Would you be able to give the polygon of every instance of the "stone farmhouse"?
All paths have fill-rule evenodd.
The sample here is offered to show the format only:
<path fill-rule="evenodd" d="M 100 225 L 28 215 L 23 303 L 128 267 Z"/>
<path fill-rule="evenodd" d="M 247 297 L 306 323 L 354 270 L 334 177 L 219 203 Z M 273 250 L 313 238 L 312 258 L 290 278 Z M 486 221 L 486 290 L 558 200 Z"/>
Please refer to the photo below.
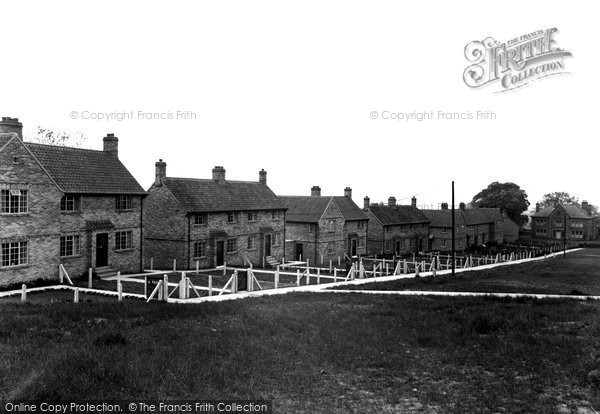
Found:
<path fill-rule="evenodd" d="M 555 202 L 554 205 L 541 209 L 540 204 L 536 204 L 536 211 L 532 216 L 532 238 L 536 239 L 555 240 L 562 240 L 566 228 L 566 239 L 570 241 L 585 241 L 594 240 L 598 238 L 597 217 L 592 213 L 588 203 L 584 200 L 581 207 L 577 205 L 568 205 Z"/>
<path fill-rule="evenodd" d="M 421 210 L 426 217 L 430 220 L 429 250 L 445 252 L 452 250 L 452 212 L 448 207 L 448 203 L 442 203 L 442 208 L 437 210 L 429 209 L 425 209 Z M 456 230 L 455 241 L 455 250 L 463 250 L 466 246 L 466 230 L 467 228 L 465 220 L 459 209 L 455 209 L 455 226 Z"/>
<path fill-rule="evenodd" d="M 180 178 L 168 177 L 166 173 L 166 163 L 160 159 L 155 165 L 155 181 L 148 191 L 144 212 L 145 243 L 144 248 L 146 269 L 152 261 L 154 269 L 172 269 L 174 260 L 177 269 L 209 268 L 224 265 L 246 266 L 250 263 L 255 266 L 281 261 L 285 253 L 285 220 L 286 208 L 268 186 L 266 170 L 259 171 L 259 181 L 235 181 L 226 179 L 226 170 L 221 166 L 216 166 L 212 171 L 212 179 Z"/>
<path fill-rule="evenodd" d="M 369 255 L 402 255 L 421 252 L 429 249 L 428 243 L 430 219 L 417 208 L 417 199 L 413 197 L 410 205 L 396 205 L 396 197 L 389 197 L 387 205 L 379 204 L 371 204 L 368 196 L 364 198 L 364 210 L 370 219 L 367 240 L 367 250 Z"/>
<path fill-rule="evenodd" d="M 311 263 L 318 264 L 327 264 L 331 261 L 343 262 L 348 258 L 366 254 L 366 242 L 368 223 L 368 216 L 352 201 L 352 188 L 346 187 L 344 191 L 344 196 L 322 196 L 320 187 L 314 186 L 311 190 L 311 196 L 283 196 L 279 197 L 288 209 L 287 216 L 287 237 L 286 242 L 288 246 L 286 259 L 291 260 L 307 260 Z"/>
<path fill-rule="evenodd" d="M 98 275 L 108 275 L 115 271 L 134 272 L 141 270 L 142 212 L 146 193 L 118 158 L 118 138 L 109 133 L 104 139 L 102 151 L 23 142 L 22 125 L 17 119 L 4 117 L 0 123 L 0 285 L 7 285 L 26 282 L 38 279 L 57 279 L 60 263 L 71 277 L 83 275 L 91 266 Z"/>

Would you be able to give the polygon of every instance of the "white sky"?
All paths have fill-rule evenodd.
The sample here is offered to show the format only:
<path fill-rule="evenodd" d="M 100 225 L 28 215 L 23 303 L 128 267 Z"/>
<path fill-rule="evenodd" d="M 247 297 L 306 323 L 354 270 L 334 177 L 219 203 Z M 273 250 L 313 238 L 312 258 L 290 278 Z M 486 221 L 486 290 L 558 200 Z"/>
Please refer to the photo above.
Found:
<path fill-rule="evenodd" d="M 2 86 L 0 116 L 18 116 L 28 130 L 38 124 L 61 130 L 80 131 L 88 137 L 87 146 L 99 149 L 106 132 L 114 132 L 120 139 L 120 158 L 146 189 L 153 181 L 155 160 L 164 158 L 168 175 L 209 178 L 213 165 L 224 165 L 230 179 L 257 180 L 260 168 L 267 169 L 269 185 L 278 194 L 310 194 L 310 186 L 320 185 L 324 194 L 343 194 L 343 187 L 352 186 L 354 199 L 360 206 L 365 195 L 378 202 L 393 194 L 404 204 L 414 194 L 422 205 L 450 201 L 450 180 L 456 180 L 457 201 L 466 201 L 492 181 L 514 181 L 527 191 L 532 206 L 546 192 L 566 191 L 600 205 L 600 189 L 597 184 L 599 151 L 597 128 L 600 60 L 597 48 L 597 3 L 542 1 L 463 2 L 435 1 L 413 2 L 347 1 L 232 1 L 210 2 L 184 1 L 101 1 L 4 2 L 2 6 Z M 496 94 L 489 89 L 472 90 L 463 83 L 462 74 L 467 64 L 462 51 L 468 42 L 490 36 L 502 41 L 549 27 L 558 27 L 557 44 L 575 55 L 565 63 L 570 75 L 552 77 L 512 93 Z M 401 122 L 370 119 L 370 111 L 439 111 L 453 112 L 491 110 L 498 116 L 494 121 L 445 121 Z M 196 112 L 197 120 L 133 120 L 117 121 L 71 120 L 70 112 L 174 112 L 181 110 Z"/>

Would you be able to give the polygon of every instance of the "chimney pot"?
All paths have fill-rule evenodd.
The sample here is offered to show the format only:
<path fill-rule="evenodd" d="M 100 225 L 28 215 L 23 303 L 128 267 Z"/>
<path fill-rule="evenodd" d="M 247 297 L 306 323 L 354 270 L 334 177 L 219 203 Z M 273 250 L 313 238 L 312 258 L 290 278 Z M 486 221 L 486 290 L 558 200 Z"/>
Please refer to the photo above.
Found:
<path fill-rule="evenodd" d="M 388 206 L 396 206 L 396 198 L 392 196 L 388 198 Z"/>
<path fill-rule="evenodd" d="M 23 125 L 19 122 L 18 118 L 2 117 L 2 121 L 0 121 L 0 133 L 16 133 L 21 140 L 23 137 L 22 131 Z"/>
<path fill-rule="evenodd" d="M 352 189 L 350 187 L 346 187 L 344 190 L 344 196 L 351 199 L 352 197 Z"/>
<path fill-rule="evenodd" d="M 459 209 L 464 211 L 466 208 L 466 204 L 463 202 L 462 201 L 459 205 Z"/>
<path fill-rule="evenodd" d="M 103 151 L 117 158 L 118 158 L 118 137 L 114 136 L 114 133 L 108 133 L 103 139 Z"/>
<path fill-rule="evenodd" d="M 445 202 L 441 204 L 441 209 L 444 210 L 448 210 L 448 203 L 445 203 Z"/>
<path fill-rule="evenodd" d="M 538 213 L 540 211 L 541 205 L 539 202 L 537 204 L 536 202 L 535 212 Z"/>
<path fill-rule="evenodd" d="M 370 208 L 370 198 L 367 196 L 365 196 L 364 199 L 364 209 L 366 210 Z"/>
<path fill-rule="evenodd" d="M 416 197 L 413 196 L 411 199 L 411 203 L 412 207 L 416 207 L 417 205 L 417 201 Z"/>
<path fill-rule="evenodd" d="M 314 197 L 321 196 L 321 188 L 318 186 L 313 186 L 311 189 L 311 196 L 316 196 Z"/>
<path fill-rule="evenodd" d="M 166 163 L 165 161 L 164 163 L 162 159 L 159 159 L 159 161 L 155 163 L 155 185 L 157 186 L 161 186 L 162 184 L 162 179 L 166 177 Z"/>

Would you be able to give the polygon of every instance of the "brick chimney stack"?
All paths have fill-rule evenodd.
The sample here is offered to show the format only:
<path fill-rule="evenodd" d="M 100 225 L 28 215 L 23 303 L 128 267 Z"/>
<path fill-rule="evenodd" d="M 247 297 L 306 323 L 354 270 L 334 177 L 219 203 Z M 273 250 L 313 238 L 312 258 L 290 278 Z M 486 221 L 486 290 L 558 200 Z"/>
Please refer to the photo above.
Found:
<path fill-rule="evenodd" d="M 16 133 L 21 140 L 23 137 L 22 131 L 23 125 L 19 122 L 18 118 L 2 117 L 2 119 L 0 122 L 0 133 Z"/>
<path fill-rule="evenodd" d="M 466 208 L 466 204 L 463 202 L 462 201 L 459 205 L 459 209 L 464 211 Z"/>
<path fill-rule="evenodd" d="M 117 158 L 118 158 L 118 138 L 113 135 L 115 134 L 111 133 L 108 133 L 106 137 L 103 138 L 103 151 Z"/>
<path fill-rule="evenodd" d="M 445 202 L 441 204 L 441 210 L 448 210 L 448 203 L 445 203 Z"/>
<path fill-rule="evenodd" d="M 165 162 L 161 159 L 159 159 L 159 161 L 155 163 L 155 185 L 157 186 L 161 186 L 162 184 L 162 179 L 166 177 L 166 162 Z"/>
<path fill-rule="evenodd" d="M 396 198 L 393 196 L 392 196 L 388 198 L 388 206 L 396 206 Z"/>
<path fill-rule="evenodd" d="M 311 189 L 311 196 L 316 197 L 321 196 L 321 188 L 318 186 L 313 186 Z"/>
<path fill-rule="evenodd" d="M 537 204 L 536 202 L 535 212 L 538 213 L 540 211 L 541 205 L 539 202 Z"/>
<path fill-rule="evenodd" d="M 267 183 L 267 172 L 263 169 L 262 168 L 259 172 L 259 182 L 262 184 L 266 185 Z"/>
<path fill-rule="evenodd" d="M 226 171 L 223 166 L 215 166 L 212 171 L 213 179 L 215 181 L 219 183 L 220 184 L 224 184 L 226 180 Z"/>
<path fill-rule="evenodd" d="M 370 208 L 370 198 L 367 196 L 365 196 L 364 199 L 364 209 L 366 210 Z"/>
<path fill-rule="evenodd" d="M 350 187 L 346 187 L 344 190 L 344 196 L 351 199 L 352 197 L 352 189 Z"/>
<path fill-rule="evenodd" d="M 412 207 L 417 207 L 417 198 L 413 196 L 411 199 L 411 203 Z"/>

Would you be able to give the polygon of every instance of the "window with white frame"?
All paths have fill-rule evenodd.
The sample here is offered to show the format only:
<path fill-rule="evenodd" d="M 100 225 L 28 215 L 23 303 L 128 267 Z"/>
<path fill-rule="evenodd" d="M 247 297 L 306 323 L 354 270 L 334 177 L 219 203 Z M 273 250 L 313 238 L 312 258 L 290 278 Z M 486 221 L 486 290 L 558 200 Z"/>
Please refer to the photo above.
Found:
<path fill-rule="evenodd" d="M 237 212 L 228 212 L 228 216 L 227 221 L 229 223 L 236 223 L 237 221 Z"/>
<path fill-rule="evenodd" d="M 11 214 L 28 213 L 28 190 L 24 189 L 8 189 L 6 190 L 1 190 L 0 197 L 0 212 L 4 214 Z"/>
<path fill-rule="evenodd" d="M 13 266 L 26 265 L 28 262 L 28 241 L 19 241 L 17 242 L 2 242 L 0 249 L 0 267 L 9 267 Z"/>
<path fill-rule="evenodd" d="M 447 228 L 446 227 L 442 227 L 441 232 L 442 233 L 447 233 Z"/>
<path fill-rule="evenodd" d="M 132 200 L 132 196 L 126 195 L 118 195 L 116 199 L 116 209 L 119 210 L 131 210 L 133 209 Z"/>
<path fill-rule="evenodd" d="M 327 223 L 327 231 L 330 232 L 335 232 L 335 228 L 336 222 L 335 220 L 328 220 Z"/>
<path fill-rule="evenodd" d="M 115 250 L 124 250 L 131 249 L 133 248 L 132 235 L 132 231 L 122 231 L 120 232 L 116 232 L 115 235 Z"/>
<path fill-rule="evenodd" d="M 247 213 L 247 220 L 248 222 L 252 222 L 256 221 L 258 217 L 258 213 L 256 212 L 251 211 Z"/>
<path fill-rule="evenodd" d="M 275 246 L 279 245 L 281 240 L 281 236 L 280 233 L 274 233 L 271 239 L 272 241 L 272 245 Z"/>
<path fill-rule="evenodd" d="M 206 256 L 206 241 L 203 240 L 194 242 L 194 258 L 201 258 Z"/>
<path fill-rule="evenodd" d="M 443 239 L 441 241 L 441 247 L 446 247 L 446 241 L 447 240 Z"/>
<path fill-rule="evenodd" d="M 66 236 L 60 236 L 60 257 L 65 257 L 76 256 L 80 255 L 80 235 L 68 235 Z"/>
<path fill-rule="evenodd" d="M 392 245 L 391 241 L 386 241 L 384 247 L 385 251 L 391 251 Z"/>
<path fill-rule="evenodd" d="M 80 197 L 75 195 L 65 195 L 61 198 L 60 205 L 60 210 L 63 211 L 76 211 L 80 209 Z"/>
<path fill-rule="evenodd" d="M 253 250 L 257 248 L 258 246 L 257 240 L 257 236 L 255 235 L 249 235 L 248 238 L 247 249 L 249 250 Z"/>
<path fill-rule="evenodd" d="M 226 252 L 229 253 L 233 253 L 237 251 L 237 238 L 231 238 L 226 240 Z"/>

